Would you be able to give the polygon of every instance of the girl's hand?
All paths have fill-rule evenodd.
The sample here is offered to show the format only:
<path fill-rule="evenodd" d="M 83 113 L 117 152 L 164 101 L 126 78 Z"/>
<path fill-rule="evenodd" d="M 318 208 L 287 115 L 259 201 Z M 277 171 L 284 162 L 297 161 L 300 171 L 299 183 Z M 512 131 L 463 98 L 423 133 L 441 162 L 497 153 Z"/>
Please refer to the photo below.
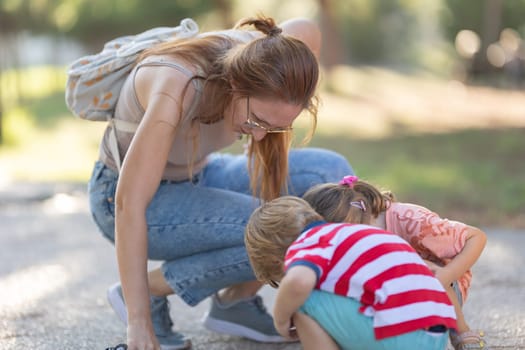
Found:
<path fill-rule="evenodd" d="M 130 324 L 127 328 L 127 340 L 128 350 L 160 350 L 160 346 L 154 334 L 152 329 L 148 329 L 149 327 L 138 325 L 134 325 Z"/>

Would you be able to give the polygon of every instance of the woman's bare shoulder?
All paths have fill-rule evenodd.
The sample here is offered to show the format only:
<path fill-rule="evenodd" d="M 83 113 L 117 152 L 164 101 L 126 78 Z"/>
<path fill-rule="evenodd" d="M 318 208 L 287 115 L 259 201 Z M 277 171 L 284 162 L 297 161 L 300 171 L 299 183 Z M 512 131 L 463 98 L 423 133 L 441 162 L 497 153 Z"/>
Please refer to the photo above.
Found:
<path fill-rule="evenodd" d="M 142 63 L 136 74 L 134 83 L 138 100 L 143 107 L 147 107 L 150 96 L 157 94 L 167 95 L 176 101 L 180 102 L 183 92 L 185 100 L 187 98 L 191 99 L 195 93 L 195 87 L 188 83 L 196 73 L 196 68 L 188 65 L 170 60 L 169 58 L 163 57 L 162 59 L 152 60 Z M 169 63 L 176 63 L 177 67 Z"/>

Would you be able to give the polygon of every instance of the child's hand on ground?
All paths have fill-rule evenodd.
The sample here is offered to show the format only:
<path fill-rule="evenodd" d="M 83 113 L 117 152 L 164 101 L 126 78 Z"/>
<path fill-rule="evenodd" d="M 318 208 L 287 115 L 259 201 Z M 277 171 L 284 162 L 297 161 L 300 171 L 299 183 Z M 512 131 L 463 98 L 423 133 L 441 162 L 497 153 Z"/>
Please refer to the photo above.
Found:
<path fill-rule="evenodd" d="M 282 336 L 286 338 L 297 339 L 297 334 L 295 326 L 293 324 L 293 320 L 289 319 L 285 321 L 278 321 L 274 319 L 274 325 L 278 333 Z"/>

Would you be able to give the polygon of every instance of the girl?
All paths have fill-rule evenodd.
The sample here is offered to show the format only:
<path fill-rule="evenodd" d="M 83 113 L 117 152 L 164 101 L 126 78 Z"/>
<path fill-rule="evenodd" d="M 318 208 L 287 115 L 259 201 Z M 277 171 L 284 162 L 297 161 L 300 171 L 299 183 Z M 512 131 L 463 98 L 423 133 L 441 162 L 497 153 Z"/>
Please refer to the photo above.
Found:
<path fill-rule="evenodd" d="M 327 220 L 333 222 L 344 222 L 368 224 L 379 227 L 402 237 L 416 250 L 434 272 L 436 277 L 441 281 L 455 307 L 458 325 L 458 332 L 452 331 L 450 335 L 451 341 L 456 350 L 471 349 L 488 349 L 482 331 L 471 330 L 464 318 L 461 307 L 466 299 L 472 276 L 470 269 L 478 259 L 486 243 L 486 234 L 479 229 L 460 222 L 444 219 L 426 208 L 413 204 L 397 202 L 391 192 L 381 192 L 369 183 L 359 180 L 357 176 L 346 176 L 338 183 L 331 183 L 316 185 L 304 194 L 303 198 L 320 214 Z"/>

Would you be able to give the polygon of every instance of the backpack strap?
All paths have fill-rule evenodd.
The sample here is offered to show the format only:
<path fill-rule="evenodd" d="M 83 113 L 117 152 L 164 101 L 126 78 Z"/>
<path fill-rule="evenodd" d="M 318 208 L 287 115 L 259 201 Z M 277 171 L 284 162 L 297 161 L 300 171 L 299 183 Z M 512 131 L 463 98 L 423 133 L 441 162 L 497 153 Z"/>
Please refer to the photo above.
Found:
<path fill-rule="evenodd" d="M 118 130 L 125 132 L 132 133 L 136 131 L 138 124 L 118 119 L 113 118 L 109 118 L 108 123 L 111 130 L 108 137 L 109 149 L 112 156 L 119 172 L 121 168 L 121 160 L 116 132 Z"/>
<path fill-rule="evenodd" d="M 120 174 L 121 166 L 121 162 L 120 153 L 118 147 L 118 143 L 116 134 L 116 130 L 115 119 L 111 118 L 108 120 L 111 130 L 108 137 L 109 149 L 117 168 L 117 169 Z"/>

